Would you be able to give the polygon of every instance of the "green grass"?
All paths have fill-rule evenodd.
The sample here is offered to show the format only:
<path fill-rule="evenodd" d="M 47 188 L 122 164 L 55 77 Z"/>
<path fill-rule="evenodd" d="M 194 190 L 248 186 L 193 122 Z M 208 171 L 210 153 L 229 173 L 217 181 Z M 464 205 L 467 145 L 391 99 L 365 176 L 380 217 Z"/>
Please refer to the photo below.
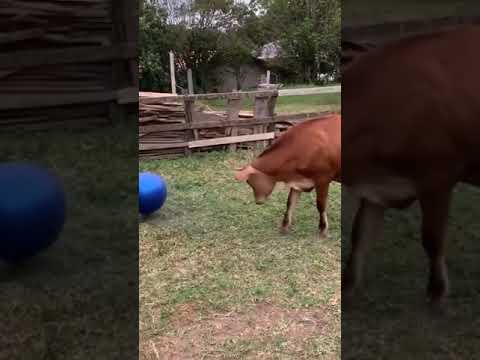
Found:
<path fill-rule="evenodd" d="M 365 277 L 364 292 L 360 293 L 355 304 L 349 309 L 342 309 L 342 359 L 371 359 L 373 353 L 379 359 L 474 359 L 480 351 L 480 343 L 474 339 L 478 337 L 480 324 L 478 314 L 480 306 L 480 289 L 478 282 L 480 271 L 478 264 L 480 253 L 480 227 L 478 223 L 480 194 L 478 190 L 462 185 L 456 192 L 450 218 L 447 262 L 449 269 L 451 292 L 446 315 L 431 315 L 425 303 L 425 288 L 427 283 L 428 265 L 420 240 L 420 213 L 417 205 L 405 212 L 390 210 L 386 216 L 386 225 L 381 241 L 375 244 L 368 258 Z M 351 199 L 342 198 L 342 260 L 346 261 L 346 255 L 350 252 L 349 239 L 354 203 Z"/>
<path fill-rule="evenodd" d="M 136 340 L 133 336 L 137 319 L 135 308 L 137 294 L 135 290 L 136 277 L 137 221 L 136 154 L 137 142 L 136 122 L 88 131 L 67 133 L 59 131 L 16 133 L 2 134 L 0 141 L 0 161 L 34 161 L 55 170 L 63 181 L 67 199 L 67 220 L 60 238 L 50 249 L 18 267 L 9 267 L 0 262 L 0 359 L 81 359 L 134 357 Z"/>
<path fill-rule="evenodd" d="M 347 26 L 366 25 L 394 21 L 417 20 L 449 16 L 470 16 L 475 13 L 478 14 L 480 9 L 480 2 L 473 0 L 434 0 L 418 1 L 408 0 L 404 1 L 386 0 L 371 0 L 360 2 L 353 0 L 344 0 L 342 3 L 342 23 Z"/>
<path fill-rule="evenodd" d="M 337 110 L 339 109 L 341 101 L 340 93 L 327 93 L 327 94 L 295 96 L 284 96 L 278 97 L 275 108 L 275 112 L 278 114 L 289 114 L 309 112 L 315 112 Z M 210 100 L 201 102 L 215 110 L 225 110 L 226 106 L 226 101 L 222 100 Z M 243 105 L 242 110 L 253 111 L 253 101 L 248 98 Z"/>
<path fill-rule="evenodd" d="M 281 87 L 282 91 L 284 89 L 289 89 L 306 88 L 313 88 L 318 87 L 321 85 L 313 84 L 287 84 Z M 325 86 L 337 86 L 342 85 L 339 83 L 331 83 L 327 85 Z"/>
<path fill-rule="evenodd" d="M 142 170 L 156 171 L 167 179 L 169 190 L 167 202 L 157 215 L 140 225 L 140 323 L 142 355 L 144 359 L 155 359 L 151 349 L 156 347 L 159 353 L 171 351 L 165 344 L 166 339 L 188 339 L 196 343 L 192 349 L 197 349 L 196 357 L 240 359 L 246 358 L 281 359 L 318 358 L 319 354 L 331 359 L 340 357 L 340 315 L 339 294 L 340 268 L 340 188 L 332 184 L 329 208 L 331 232 L 329 239 L 320 239 L 317 232 L 318 216 L 312 193 L 303 195 L 296 213 L 296 223 L 290 235 L 279 235 L 279 227 L 286 204 L 287 191 L 278 188 L 268 203 L 262 206 L 255 205 L 249 185 L 233 180 L 233 169 L 247 162 L 254 155 L 250 152 L 228 153 L 215 152 L 183 159 L 146 162 L 140 164 Z M 318 313 L 325 324 L 308 336 L 292 335 L 285 339 L 283 331 L 291 331 L 287 319 L 276 321 L 274 317 L 291 316 L 293 322 L 295 308 L 304 313 L 310 311 Z M 242 335 L 240 330 L 253 331 L 246 319 L 251 316 L 264 331 L 254 336 Z M 213 321 L 225 327 L 226 336 L 207 332 Z M 278 335 L 266 325 L 278 321 Z M 245 324 L 235 331 L 235 324 Z"/>

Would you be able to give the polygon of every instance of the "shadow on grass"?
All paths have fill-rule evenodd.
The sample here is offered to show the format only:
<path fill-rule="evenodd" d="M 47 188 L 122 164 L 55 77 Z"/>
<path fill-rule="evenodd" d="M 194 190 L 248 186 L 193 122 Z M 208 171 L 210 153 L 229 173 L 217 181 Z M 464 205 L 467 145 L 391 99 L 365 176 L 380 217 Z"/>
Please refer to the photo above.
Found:
<path fill-rule="evenodd" d="M 400 359 L 474 359 L 480 351 L 480 342 L 475 340 L 480 336 L 480 285 L 477 281 L 480 277 L 480 226 L 476 224 L 480 215 L 480 192 L 465 185 L 459 187 L 455 195 L 450 217 L 447 260 L 451 289 L 445 314 L 432 313 L 426 303 L 425 291 L 428 273 L 428 263 L 422 247 L 419 235 L 420 225 L 420 212 L 417 204 L 407 211 L 387 211 L 386 222 L 382 238 L 371 250 L 367 259 L 363 294 L 360 293 L 352 307 L 342 307 L 342 359 L 368 359 L 377 358 Z M 352 199 L 342 198 L 342 263 L 350 252 L 350 230 L 355 205 Z"/>
<path fill-rule="evenodd" d="M 67 198 L 67 219 L 60 237 L 50 248 L 18 266 L 0 265 L 0 359 L 38 359 L 129 358 L 137 356 L 138 310 L 138 260 L 137 189 L 138 150 L 136 121 L 123 124 L 119 123 L 109 127 L 78 132 L 56 131 L 11 134 L 0 139 L 0 161 L 34 161 L 54 170 L 64 182 Z"/>

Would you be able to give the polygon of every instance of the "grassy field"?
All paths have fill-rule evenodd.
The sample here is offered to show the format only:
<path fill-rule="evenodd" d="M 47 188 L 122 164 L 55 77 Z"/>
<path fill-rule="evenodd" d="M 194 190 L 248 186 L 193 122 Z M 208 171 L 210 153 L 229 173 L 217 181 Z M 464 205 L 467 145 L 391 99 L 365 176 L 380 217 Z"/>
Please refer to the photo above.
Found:
<path fill-rule="evenodd" d="M 277 114 L 288 114 L 308 112 L 333 111 L 333 110 L 337 111 L 340 107 L 341 99 L 340 93 L 330 93 L 326 94 L 297 96 L 284 96 L 278 97 L 275 109 Z M 211 100 L 201 102 L 215 110 L 224 110 L 226 107 L 226 101 L 222 100 Z M 253 111 L 253 100 L 246 100 L 243 106 L 243 110 Z"/>
<path fill-rule="evenodd" d="M 233 181 L 233 169 L 252 159 L 252 152 L 227 153 L 216 152 L 182 159 L 145 162 L 140 164 L 140 169 L 158 172 L 168 180 L 169 196 L 165 205 L 158 213 L 140 225 L 140 331 L 141 359 L 186 358 L 207 359 L 340 359 L 340 186 L 332 185 L 329 208 L 330 220 L 330 239 L 320 239 L 317 232 L 318 216 L 314 203 L 313 194 L 304 194 L 300 201 L 291 235 L 279 235 L 279 227 L 286 203 L 287 191 L 279 187 L 267 204 L 260 206 L 254 204 L 253 195 L 248 185 Z"/>
<path fill-rule="evenodd" d="M 353 26 L 373 24 L 394 21 L 415 20 L 449 16 L 470 16 L 476 14 L 480 14 L 480 2 L 473 0 L 428 0 L 420 1 L 406 0 L 402 1 L 388 0 L 371 0 L 360 2 L 353 0 L 344 0 L 342 3 L 342 24 L 348 26 Z"/>
<path fill-rule="evenodd" d="M 364 293 L 359 295 L 358 302 L 351 307 L 342 311 L 342 359 L 363 360 L 375 358 L 392 360 L 413 359 L 477 359 L 480 352 L 480 315 L 480 288 L 478 280 L 480 276 L 480 226 L 478 222 L 480 215 L 480 191 L 462 185 L 455 196 L 450 218 L 448 262 L 451 287 L 451 294 L 446 314 L 442 316 L 429 312 L 425 302 L 425 293 L 428 265 L 419 236 L 420 219 L 418 205 L 405 212 L 391 210 L 387 213 L 386 224 L 382 240 L 374 245 L 367 262 Z M 348 240 L 350 233 L 353 210 L 356 204 L 350 199 L 342 197 L 342 260 L 346 261 L 346 255 L 350 252 Z"/>
<path fill-rule="evenodd" d="M 312 88 L 320 86 L 316 84 L 287 84 L 281 87 L 282 90 L 287 89 L 308 88 Z M 340 83 L 336 82 L 332 83 L 330 83 L 327 85 L 325 86 L 336 86 L 341 85 Z"/>
<path fill-rule="evenodd" d="M 138 302 L 137 283 L 137 184 L 137 131 L 136 122 L 126 123 L 94 130 L 70 133 L 58 131 L 31 133 L 2 133 L 0 137 L 0 161 L 33 161 L 54 170 L 60 177 L 65 187 L 67 202 L 67 220 L 60 238 L 50 249 L 20 266 L 10 267 L 0 261 L 0 359 L 85 359 L 132 358 L 136 356 L 138 316 L 136 310 Z"/>

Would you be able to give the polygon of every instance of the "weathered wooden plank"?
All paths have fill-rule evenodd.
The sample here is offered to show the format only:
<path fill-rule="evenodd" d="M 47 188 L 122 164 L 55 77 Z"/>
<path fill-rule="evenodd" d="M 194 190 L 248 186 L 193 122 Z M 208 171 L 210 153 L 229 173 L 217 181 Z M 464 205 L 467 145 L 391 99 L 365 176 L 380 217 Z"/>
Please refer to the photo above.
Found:
<path fill-rule="evenodd" d="M 55 95 L 51 94 L 44 95 L 42 94 L 22 94 L 21 96 L 14 94 L 1 94 L 0 110 L 20 109 L 42 107 L 48 107 L 68 105 L 78 104 L 101 103 L 116 100 L 117 96 L 117 91 L 103 91 L 101 92 L 80 93 L 72 94 L 68 94 L 60 93 Z"/>
<path fill-rule="evenodd" d="M 176 142 L 178 143 L 158 144 L 140 143 L 139 145 L 139 149 L 140 151 L 153 150 L 158 150 L 176 148 L 183 148 L 189 145 L 185 142 Z"/>
<path fill-rule="evenodd" d="M 245 127 L 259 125 L 281 123 L 288 123 L 292 121 L 299 121 L 321 117 L 328 115 L 331 112 L 320 112 L 316 113 L 303 113 L 287 115 L 278 115 L 275 117 L 257 120 L 256 119 L 248 120 L 220 121 L 212 121 L 195 123 L 191 124 L 191 128 L 198 129 L 204 129 L 236 126 L 241 127 Z M 141 125 L 140 128 L 142 132 L 163 132 L 170 131 L 185 130 L 189 128 L 186 124 L 159 124 L 157 125 Z"/>
<path fill-rule="evenodd" d="M 271 90 L 267 91 L 242 91 L 231 93 L 211 93 L 207 94 L 187 95 L 176 95 L 154 96 L 155 95 L 143 96 L 140 92 L 140 101 L 145 104 L 153 104 L 167 100 L 180 102 L 185 99 L 194 100 L 210 100 L 215 99 L 244 98 L 242 99 L 248 98 L 253 99 L 257 95 L 274 96 L 279 92 L 276 90 Z"/>
<path fill-rule="evenodd" d="M 248 142 L 265 140 L 272 139 L 276 136 L 274 132 L 258 134 L 249 135 L 233 136 L 229 137 L 217 138 L 205 140 L 190 141 L 188 144 L 188 148 L 195 148 L 207 146 L 224 145 L 234 143 Z"/>
<path fill-rule="evenodd" d="M 235 126 L 239 127 L 243 127 L 259 125 L 275 123 L 279 120 L 272 118 L 268 118 L 266 119 L 254 120 L 222 121 L 213 121 L 193 123 L 190 126 L 186 124 L 169 124 L 147 125 L 141 125 L 140 128 L 142 132 L 160 132 L 180 130 L 193 129 L 201 129 L 218 128 Z"/>
<path fill-rule="evenodd" d="M 11 53 L 4 53 L 0 54 L 0 68 L 11 70 L 37 66 L 64 64 L 83 62 L 105 62 L 117 59 L 122 60 L 132 59 L 137 57 L 137 49 L 135 44 L 124 43 L 110 46 L 92 46 L 72 47 L 60 49 L 46 49 L 22 51 L 18 51 Z"/>
<path fill-rule="evenodd" d="M 321 112 L 314 112 L 290 114 L 286 114 L 276 115 L 275 117 L 278 123 L 279 122 L 287 122 L 291 120 L 303 120 L 309 118 L 314 118 L 323 117 L 333 113 L 332 111 L 325 111 Z"/>

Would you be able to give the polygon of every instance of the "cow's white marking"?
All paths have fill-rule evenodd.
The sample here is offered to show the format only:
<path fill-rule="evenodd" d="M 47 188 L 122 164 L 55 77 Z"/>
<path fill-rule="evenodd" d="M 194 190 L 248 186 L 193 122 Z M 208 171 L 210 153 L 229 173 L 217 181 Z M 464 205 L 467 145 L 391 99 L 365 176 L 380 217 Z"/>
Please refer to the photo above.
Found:
<path fill-rule="evenodd" d="M 298 179 L 287 182 L 285 184 L 288 188 L 292 188 L 298 191 L 310 190 L 311 189 L 315 186 L 315 184 L 313 180 L 306 178 L 300 178 L 302 179 Z"/>

